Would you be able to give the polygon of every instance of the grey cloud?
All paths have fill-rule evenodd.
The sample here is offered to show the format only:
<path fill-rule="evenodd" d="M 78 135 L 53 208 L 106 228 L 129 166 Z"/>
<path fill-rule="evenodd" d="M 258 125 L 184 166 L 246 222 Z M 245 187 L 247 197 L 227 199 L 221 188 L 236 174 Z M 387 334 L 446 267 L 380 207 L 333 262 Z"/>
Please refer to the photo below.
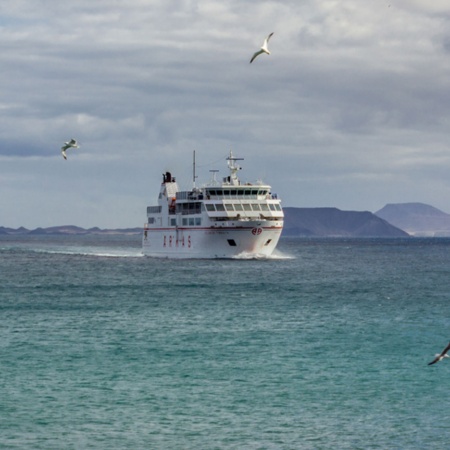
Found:
<path fill-rule="evenodd" d="M 154 181 L 156 190 L 161 171 L 172 168 L 189 181 L 191 151 L 197 149 L 199 162 L 219 160 L 231 148 L 245 158 L 243 176 L 264 177 L 284 199 L 287 206 L 336 206 L 346 209 L 378 209 L 388 202 L 430 200 L 433 205 L 449 211 L 450 184 L 442 175 L 450 166 L 446 155 L 449 145 L 448 127 L 449 121 L 448 40 L 441 1 L 435 7 L 423 1 L 408 2 L 401 0 L 390 8 L 348 0 L 344 2 L 252 1 L 142 1 L 117 2 L 80 0 L 63 2 L 22 0 L 0 7 L 0 53 L 2 96 L 0 100 L 0 157 L 9 163 L 0 165 L 0 177 L 9 193 L 20 195 L 16 181 L 32 173 L 34 165 L 49 165 L 48 183 L 38 189 L 44 200 L 55 197 L 51 190 L 83 169 L 84 184 L 71 194 L 71 213 L 66 217 L 77 224 L 99 225 L 106 222 L 129 226 L 140 220 L 134 211 L 144 210 Z M 79 153 L 68 161 L 61 174 L 60 144 L 73 136 L 83 143 Z M 250 56 L 266 34 L 273 31 L 272 54 L 249 65 Z M 127 190 L 127 204 L 119 219 L 113 207 L 115 197 Z M 94 202 L 106 202 L 101 216 L 93 206 Z M 33 215 L 36 226 L 43 226 L 38 211 Z M 51 220 L 51 205 L 47 206 L 46 219 Z M 439 178 L 439 187 L 427 188 Z M 54 220 L 62 220 L 59 211 Z M 5 211 L 13 206 L 4 204 Z"/>

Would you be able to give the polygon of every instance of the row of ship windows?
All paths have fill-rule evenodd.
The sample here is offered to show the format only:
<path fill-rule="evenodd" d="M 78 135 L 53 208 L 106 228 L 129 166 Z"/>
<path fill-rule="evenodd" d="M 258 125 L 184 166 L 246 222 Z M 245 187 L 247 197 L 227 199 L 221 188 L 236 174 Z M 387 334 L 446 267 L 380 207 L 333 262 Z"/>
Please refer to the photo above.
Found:
<path fill-rule="evenodd" d="M 268 204 L 264 203 L 260 204 L 256 203 L 252 204 L 243 203 L 245 204 L 238 204 L 240 203 L 235 204 L 227 203 L 223 204 L 205 204 L 207 211 L 220 211 L 218 212 L 227 211 L 270 211 L 268 210 L 275 211 L 281 211 L 281 206 L 278 204 L 271 204 L 273 203 Z"/>
<path fill-rule="evenodd" d="M 226 190 L 218 189 L 208 189 L 206 194 L 212 196 L 218 196 L 220 197 L 225 196 L 225 197 L 229 196 L 248 197 L 250 196 L 255 198 L 259 195 L 266 196 L 269 192 L 268 190 L 254 189 L 229 189 L 231 190 L 225 189 Z"/>
<path fill-rule="evenodd" d="M 197 217 L 193 218 L 192 217 L 188 218 L 184 217 L 186 218 L 182 218 L 182 226 L 201 226 L 202 222 L 201 218 Z M 154 217 L 149 217 L 148 220 L 148 224 L 150 225 L 154 225 L 156 221 Z M 213 220 L 218 221 L 222 221 L 224 222 L 229 220 L 229 218 L 225 217 L 218 217 Z M 177 222 L 176 218 L 171 218 L 170 221 L 170 226 L 177 226 Z M 279 219 L 273 219 L 276 220 L 281 220 Z"/>
<path fill-rule="evenodd" d="M 256 199 L 261 196 L 265 198 L 277 198 L 277 194 L 271 194 L 268 190 L 254 189 L 227 189 L 223 190 L 219 189 L 212 189 L 205 192 L 206 199 L 210 199 L 211 197 L 218 198 L 229 198 Z M 179 200 L 195 200 L 193 199 L 203 200 L 205 194 L 191 191 L 177 191 L 176 194 L 176 199 Z M 161 192 L 159 198 L 163 198 Z"/>
<path fill-rule="evenodd" d="M 202 221 L 200 217 L 197 217 L 193 218 L 182 218 L 182 226 L 201 226 Z M 176 226 L 177 222 L 176 218 L 171 218 L 170 221 L 170 226 Z M 148 224 L 155 224 L 155 218 L 149 216 L 148 220 Z"/>
<path fill-rule="evenodd" d="M 195 217 L 197 218 L 183 218 L 182 221 L 182 226 L 200 226 L 201 224 L 201 218 Z M 176 226 L 176 219 L 171 219 L 171 226 Z"/>

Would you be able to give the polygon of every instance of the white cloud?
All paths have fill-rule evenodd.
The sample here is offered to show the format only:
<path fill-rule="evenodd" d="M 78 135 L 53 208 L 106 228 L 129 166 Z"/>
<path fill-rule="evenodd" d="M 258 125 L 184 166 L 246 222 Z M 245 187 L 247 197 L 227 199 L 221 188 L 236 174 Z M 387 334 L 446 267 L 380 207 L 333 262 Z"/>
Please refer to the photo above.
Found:
<path fill-rule="evenodd" d="M 19 0 L 0 5 L 0 54 L 2 94 L 0 105 L 0 183 L 8 198 L 0 201 L 0 225 L 21 226 L 25 210 L 33 212 L 30 227 L 72 222 L 84 226 L 140 226 L 145 217 L 145 206 L 154 200 L 162 171 L 170 169 L 189 183 L 192 150 L 196 149 L 199 165 L 225 157 L 230 148 L 245 158 L 243 176 L 266 178 L 288 206 L 335 206 L 345 209 L 378 209 L 390 201 L 425 201 L 450 213 L 448 171 L 450 104 L 449 93 L 450 8 L 442 1 L 398 0 L 394 2 L 320 1 L 229 1 L 71 0 L 66 2 Z M 250 66 L 249 59 L 267 34 L 274 30 L 270 56 L 264 55 Z M 83 144 L 64 161 L 58 152 L 63 141 L 75 137 Z M 72 188 L 64 195 L 57 189 L 64 184 Z M 65 199 L 71 208 L 53 208 Z"/>

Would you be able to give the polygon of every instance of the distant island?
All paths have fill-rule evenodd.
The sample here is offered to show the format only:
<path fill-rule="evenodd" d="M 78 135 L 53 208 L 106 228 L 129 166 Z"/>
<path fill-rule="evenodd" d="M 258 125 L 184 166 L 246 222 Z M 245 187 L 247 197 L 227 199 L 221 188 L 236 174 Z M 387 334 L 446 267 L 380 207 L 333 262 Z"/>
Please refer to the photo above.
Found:
<path fill-rule="evenodd" d="M 424 203 L 404 203 L 400 204 L 388 204 L 374 214 L 368 211 L 343 211 L 333 207 L 325 208 L 310 208 L 284 207 L 285 220 L 282 236 L 287 237 L 393 237 L 424 236 L 437 237 L 450 236 L 450 215 Z M 71 225 L 64 225 L 30 230 L 23 227 L 17 229 L 0 227 L 0 235 L 77 235 L 100 234 L 120 234 L 137 235 L 142 233 L 142 228 L 106 229 L 101 229 L 97 227 L 86 229 Z"/>
<path fill-rule="evenodd" d="M 16 229 L 0 227 L 0 235 L 77 235 L 100 234 L 138 234 L 142 233 L 142 228 L 109 229 L 101 229 L 97 227 L 86 229 L 77 226 L 69 225 L 62 226 L 56 226 L 45 228 L 38 228 L 31 230 L 21 227 Z"/>
<path fill-rule="evenodd" d="M 351 211 L 343 211 L 336 208 L 301 208 L 285 207 L 283 209 L 285 216 L 285 222 L 282 236 L 351 237 L 409 237 L 408 233 L 390 224 L 385 220 L 367 211 L 363 212 Z"/>
<path fill-rule="evenodd" d="M 450 237 L 450 215 L 432 206 L 421 203 L 402 203 L 398 204 L 388 204 L 374 214 L 387 221 L 393 225 L 405 231 L 412 236 L 439 237 Z"/>

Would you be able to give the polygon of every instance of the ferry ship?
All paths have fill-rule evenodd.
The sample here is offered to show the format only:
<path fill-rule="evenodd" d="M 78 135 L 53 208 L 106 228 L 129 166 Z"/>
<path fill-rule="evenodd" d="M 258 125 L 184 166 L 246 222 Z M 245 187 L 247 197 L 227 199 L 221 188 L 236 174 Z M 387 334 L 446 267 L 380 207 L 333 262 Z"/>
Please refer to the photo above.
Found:
<path fill-rule="evenodd" d="M 147 206 L 147 222 L 144 226 L 143 239 L 143 254 L 152 257 L 183 258 L 258 258 L 270 257 L 277 245 L 283 228 L 284 216 L 280 199 L 271 192 L 271 186 L 261 182 L 251 183 L 241 183 L 237 173 L 241 168 L 236 162 L 244 159 L 234 157 L 231 151 L 227 159 L 229 174 L 220 181 L 216 181 L 217 170 L 212 170 L 212 180 L 202 187 L 195 187 L 195 153 L 194 151 L 193 174 L 193 189 L 181 192 L 174 176 L 169 172 L 164 173 L 157 206 Z"/>

